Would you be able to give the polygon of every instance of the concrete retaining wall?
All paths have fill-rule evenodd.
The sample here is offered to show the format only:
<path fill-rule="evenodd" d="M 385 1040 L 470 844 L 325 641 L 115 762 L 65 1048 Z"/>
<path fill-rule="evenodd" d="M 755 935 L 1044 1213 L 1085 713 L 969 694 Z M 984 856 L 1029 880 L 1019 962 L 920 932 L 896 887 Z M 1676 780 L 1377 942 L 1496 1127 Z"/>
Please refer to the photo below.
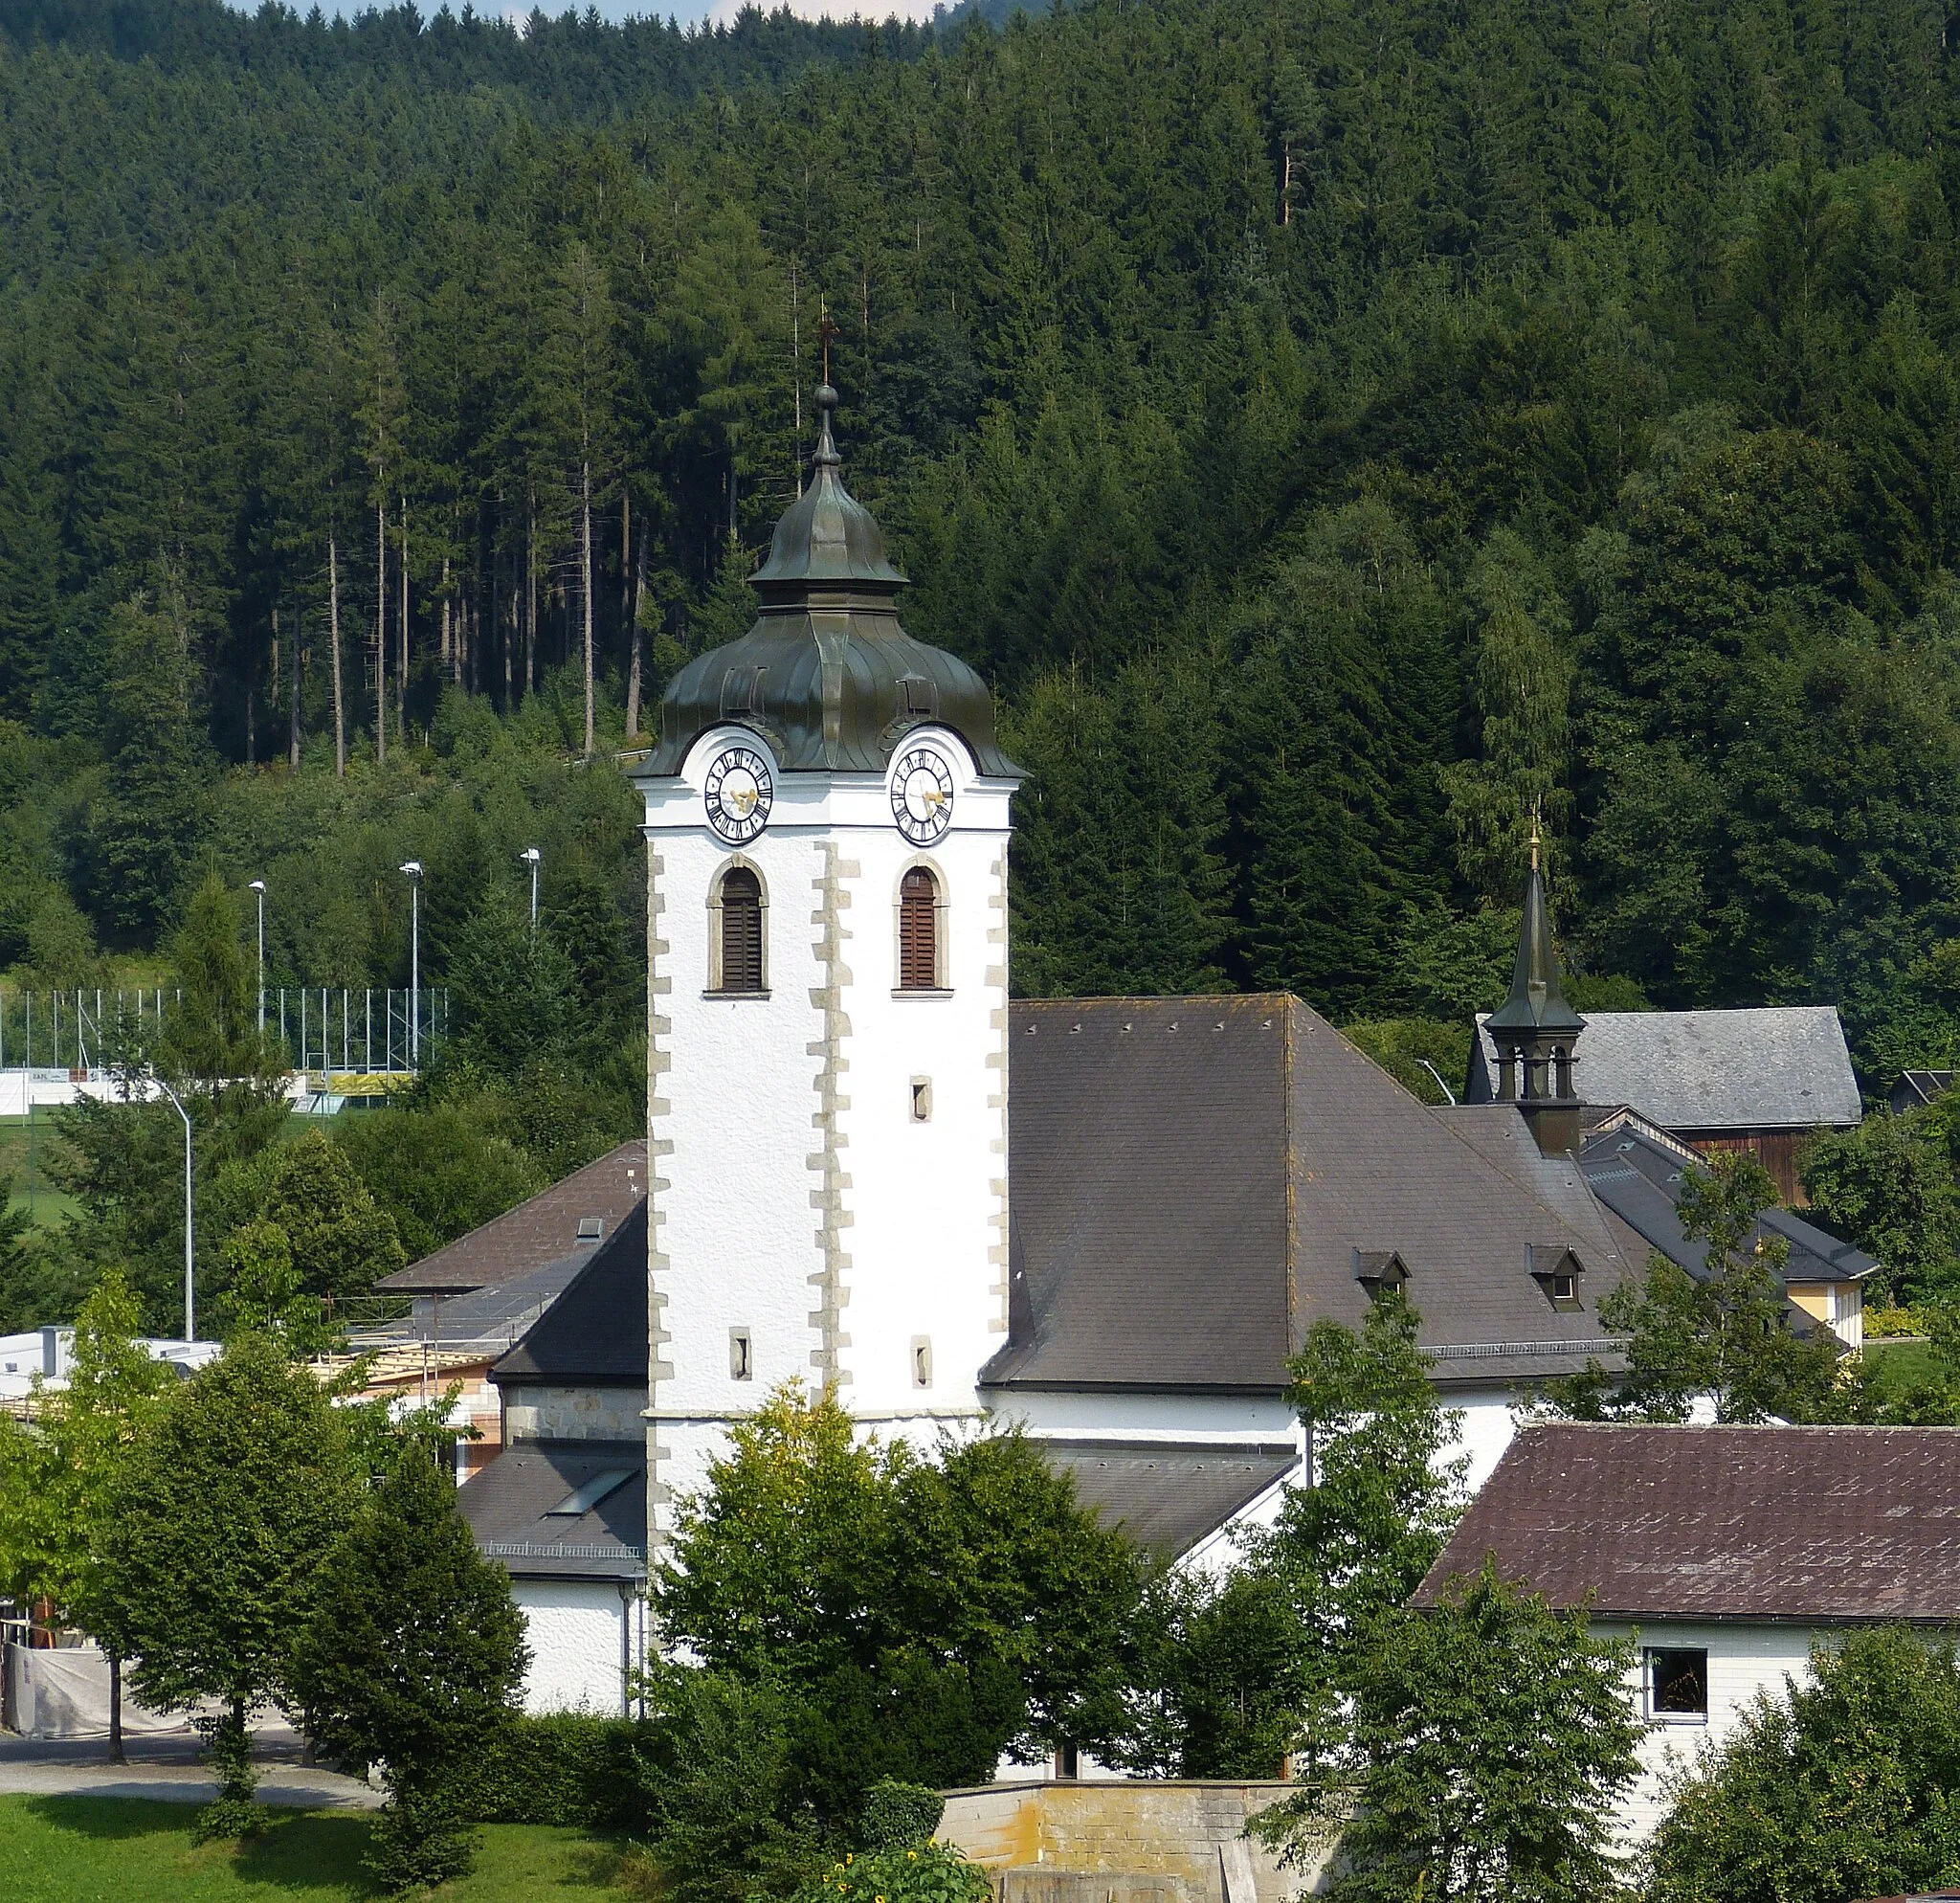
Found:
<path fill-rule="evenodd" d="M 1247 1821 L 1287 1793 L 1282 1782 L 1094 1781 L 1001 1784 L 950 1792 L 937 1836 L 997 1873 L 1000 1903 L 1281 1903 L 1314 1886 L 1315 1873 L 1281 1869 L 1272 1852 L 1244 1834 Z"/>

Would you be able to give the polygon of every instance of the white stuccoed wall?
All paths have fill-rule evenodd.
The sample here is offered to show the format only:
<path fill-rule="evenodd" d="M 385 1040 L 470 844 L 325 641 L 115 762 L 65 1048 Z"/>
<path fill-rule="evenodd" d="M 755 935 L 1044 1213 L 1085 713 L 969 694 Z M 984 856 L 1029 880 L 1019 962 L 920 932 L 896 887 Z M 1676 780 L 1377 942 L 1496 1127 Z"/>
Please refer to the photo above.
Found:
<path fill-rule="evenodd" d="M 962 741 L 940 728 L 914 731 L 905 745 L 934 744 L 954 770 L 951 827 L 929 850 L 915 849 L 895 827 L 884 775 L 772 772 L 775 800 L 767 829 L 738 852 L 707 827 L 701 791 L 708 763 L 731 743 L 770 751 L 751 731 L 728 728 L 702 735 L 675 780 L 644 782 L 650 859 L 650 1273 L 653 1323 L 651 1518 L 656 1542 L 672 1527 L 672 1496 L 700 1486 L 729 1427 L 785 1379 L 837 1383 L 841 1399 L 870 1428 L 929 1441 L 940 1423 L 977 1418 L 976 1374 L 1006 1333 L 1007 1021 L 1006 861 L 1013 782 L 982 779 Z M 737 858 L 756 870 L 766 893 L 766 999 L 707 996 L 714 881 Z M 905 869 L 922 862 L 940 878 L 947 995 L 897 996 L 898 887 Z M 736 1327 L 751 1332 L 754 1377 L 731 1378 L 728 1337 Z M 931 1343 L 932 1386 L 912 1386 L 910 1347 L 919 1336 Z M 931 1080 L 931 1121 L 911 1122 L 912 1081 Z"/>
<path fill-rule="evenodd" d="M 1705 1723 L 1676 1720 L 1652 1725 L 1640 1748 L 1642 1774 L 1619 1811 L 1619 1834 L 1624 1847 L 1638 1844 L 1650 1836 L 1664 1811 L 1663 1785 L 1670 1763 L 1692 1766 L 1703 1744 L 1726 1745 L 1760 1694 L 1780 1698 L 1792 1677 L 1800 1685 L 1809 1681 L 1809 1649 L 1817 1633 L 1798 1624 L 1649 1621 L 1638 1626 L 1601 1620 L 1592 1624 L 1593 1636 L 1604 1639 L 1636 1638 L 1637 1649 L 1704 1648 L 1708 1655 L 1708 1715 Z M 1630 1709 L 1644 1721 L 1648 1717 L 1644 1675 L 1637 1662 L 1626 1687 Z"/>
<path fill-rule="evenodd" d="M 519 1577 L 512 1579 L 513 1597 L 525 1618 L 532 1659 L 523 1689 L 523 1710 L 534 1713 L 580 1709 L 610 1716 L 622 1712 L 622 1660 L 630 1660 L 636 1669 L 646 1645 L 645 1603 L 636 1589 L 631 1601 L 623 1600 L 618 1584 L 611 1579 L 546 1579 Z"/>

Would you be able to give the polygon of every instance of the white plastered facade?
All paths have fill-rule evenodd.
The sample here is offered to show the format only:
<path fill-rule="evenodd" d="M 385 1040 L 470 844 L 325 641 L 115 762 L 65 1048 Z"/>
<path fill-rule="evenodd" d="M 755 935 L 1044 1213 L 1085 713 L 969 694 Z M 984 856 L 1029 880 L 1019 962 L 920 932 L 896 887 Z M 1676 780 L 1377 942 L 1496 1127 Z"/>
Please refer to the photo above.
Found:
<path fill-rule="evenodd" d="M 1811 1645 L 1819 1638 L 1829 1641 L 1842 1634 L 1793 1623 L 1650 1620 L 1637 1625 L 1600 1618 L 1592 1624 L 1592 1636 L 1603 1640 L 1637 1639 L 1637 1661 L 1625 1688 L 1631 1710 L 1649 1726 L 1639 1747 L 1641 1773 L 1619 1807 L 1617 1822 L 1620 1844 L 1631 1848 L 1650 1837 L 1665 1811 L 1664 1793 L 1670 1769 L 1692 1766 L 1704 1744 L 1719 1749 L 1728 1743 L 1762 1693 L 1780 1699 L 1790 1682 L 1808 1683 Z M 1657 1718 L 1652 1712 L 1644 1655 L 1655 1650 L 1702 1650 L 1707 1654 L 1707 1712 L 1704 1718 Z"/>
<path fill-rule="evenodd" d="M 916 846 L 896 826 L 887 774 L 781 772 L 765 739 L 730 725 L 701 735 L 676 777 L 643 780 L 649 857 L 650 1533 L 656 1547 L 671 1531 L 674 1497 L 700 1487 L 730 1429 L 784 1380 L 829 1385 L 866 1427 L 928 1443 L 942 1427 L 978 1420 L 977 1373 L 1003 1341 L 1007 1325 L 1007 854 L 1013 781 L 983 777 L 958 735 L 932 726 L 906 734 L 905 750 L 930 744 L 953 772 L 951 820 L 938 840 Z M 719 882 L 738 862 L 754 872 L 764 894 L 763 994 L 716 995 Z M 768 757 L 774 795 L 765 830 L 736 848 L 707 825 L 702 788 L 711 762 L 731 745 Z M 923 864 L 938 883 L 939 984 L 929 991 L 899 988 L 899 896 L 904 873 Z"/>
<path fill-rule="evenodd" d="M 648 1642 L 648 1606 L 636 1581 L 612 1579 L 519 1577 L 512 1579 L 513 1597 L 524 1618 L 531 1659 L 523 1692 L 524 1710 L 533 1713 L 573 1710 L 615 1716 L 627 1711 L 632 1690 L 631 1675 L 644 1664 Z"/>

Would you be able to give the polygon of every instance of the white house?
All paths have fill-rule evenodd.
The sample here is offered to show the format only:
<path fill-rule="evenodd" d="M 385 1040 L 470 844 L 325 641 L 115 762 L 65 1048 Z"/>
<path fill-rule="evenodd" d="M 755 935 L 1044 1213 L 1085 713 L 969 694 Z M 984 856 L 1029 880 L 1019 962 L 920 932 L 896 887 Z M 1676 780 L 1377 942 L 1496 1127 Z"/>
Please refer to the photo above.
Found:
<path fill-rule="evenodd" d="M 1451 1578 L 1474 1575 L 1491 1555 L 1506 1578 L 1525 1579 L 1559 1609 L 1590 1605 L 1594 1633 L 1636 1640 L 1637 1663 L 1626 1688 L 1630 1705 L 1648 1728 L 1641 1749 L 1643 1774 L 1621 1812 L 1622 1839 L 1637 1843 L 1659 1820 L 1662 1778 L 1669 1761 L 1691 1762 L 1702 1743 L 1725 1744 L 1760 1694 L 1807 1678 L 1812 1645 L 1836 1643 L 1856 1626 L 1899 1620 L 1940 1630 L 1960 1618 L 1960 1429 L 1849 1427 L 1594 1425 L 1531 1424 L 1517 1435 L 1415 1596 L 1414 1604 L 1434 1605 Z"/>

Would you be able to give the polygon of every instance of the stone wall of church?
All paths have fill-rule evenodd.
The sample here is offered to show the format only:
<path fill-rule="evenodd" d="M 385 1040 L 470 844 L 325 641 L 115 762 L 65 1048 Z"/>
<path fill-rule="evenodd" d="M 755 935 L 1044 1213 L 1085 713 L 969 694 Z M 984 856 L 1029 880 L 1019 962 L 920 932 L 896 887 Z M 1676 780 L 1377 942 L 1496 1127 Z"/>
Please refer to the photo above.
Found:
<path fill-rule="evenodd" d="M 508 1388 L 503 1408 L 503 1428 L 505 1441 L 548 1439 L 637 1442 L 645 1435 L 646 1389 L 524 1385 Z"/>
<path fill-rule="evenodd" d="M 1272 1853 L 1244 1836 L 1247 1821 L 1288 1793 L 1283 1783 L 1100 1780 L 1006 1783 L 949 1793 L 937 1836 L 999 1874 L 998 1894 L 1009 1903 L 1153 1903 L 1169 1894 L 1190 1903 L 1282 1903 L 1317 1882 L 1281 1869 Z"/>

